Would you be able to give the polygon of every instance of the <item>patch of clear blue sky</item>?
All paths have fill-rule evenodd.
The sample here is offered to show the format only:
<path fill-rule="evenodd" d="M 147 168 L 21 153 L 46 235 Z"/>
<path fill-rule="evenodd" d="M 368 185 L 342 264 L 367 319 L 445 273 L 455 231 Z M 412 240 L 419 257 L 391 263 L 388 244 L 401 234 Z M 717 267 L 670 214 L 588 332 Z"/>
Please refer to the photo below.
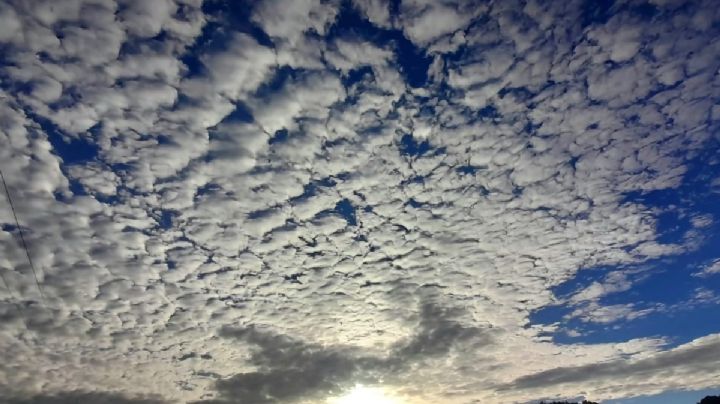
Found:
<path fill-rule="evenodd" d="M 603 404 L 697 404 L 703 397 L 710 395 L 720 395 L 720 384 L 718 388 L 688 391 L 674 391 L 662 393 L 663 394 L 642 396 L 603 401 Z"/>
<path fill-rule="evenodd" d="M 576 308 L 570 305 L 550 306 L 533 313 L 531 322 L 538 324 L 562 323 L 563 328 L 578 331 L 583 335 L 571 338 L 563 330 L 552 336 L 556 343 L 590 343 L 619 342 L 642 337 L 666 337 L 672 347 L 712 333 L 720 332 L 720 311 L 715 304 L 696 301 L 694 306 L 686 305 L 700 287 L 720 295 L 720 275 L 713 275 L 703 278 L 692 275 L 720 256 L 720 194 L 711 184 L 713 178 L 720 176 L 719 142 L 715 139 L 707 144 L 706 151 L 686 162 L 688 169 L 679 187 L 643 193 L 633 192 L 626 195 L 626 202 L 644 205 L 657 219 L 657 242 L 668 244 L 686 244 L 697 241 L 698 247 L 683 254 L 651 260 L 634 266 L 611 266 L 583 269 L 574 278 L 555 288 L 554 293 L 561 298 L 568 297 L 596 282 L 602 282 L 607 274 L 616 271 L 628 271 L 628 278 L 634 283 L 629 290 L 604 296 L 600 301 L 601 305 L 636 304 L 638 309 L 648 308 L 655 304 L 662 304 L 674 308 L 665 311 L 661 310 L 632 321 L 620 321 L 609 324 L 603 324 L 584 322 L 578 319 L 566 320 L 562 317 Z M 694 216 L 711 214 L 715 220 L 712 225 L 698 230 L 696 241 L 686 240 L 685 235 L 693 228 L 691 220 Z"/>

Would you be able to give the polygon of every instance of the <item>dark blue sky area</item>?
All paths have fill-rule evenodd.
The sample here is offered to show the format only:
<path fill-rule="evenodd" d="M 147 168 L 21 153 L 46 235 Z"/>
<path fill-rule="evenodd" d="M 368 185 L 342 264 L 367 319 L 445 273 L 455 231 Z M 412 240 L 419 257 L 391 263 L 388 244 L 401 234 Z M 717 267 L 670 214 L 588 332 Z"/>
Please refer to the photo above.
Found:
<path fill-rule="evenodd" d="M 720 258 L 720 213 L 720 194 L 711 184 L 711 180 L 720 176 L 720 157 L 716 152 L 718 146 L 714 140 L 700 155 L 686 163 L 688 169 L 681 185 L 677 188 L 642 193 L 637 191 L 627 195 L 627 203 L 642 204 L 657 215 L 658 242 L 668 244 L 697 245 L 686 253 L 645 262 L 632 266 L 588 268 L 580 271 L 576 277 L 554 288 L 554 294 L 560 298 L 567 298 L 596 282 L 602 283 L 606 275 L 612 272 L 623 271 L 628 273 L 627 277 L 633 284 L 629 290 L 610 294 L 600 299 L 601 305 L 610 305 L 634 303 L 639 311 L 660 304 L 664 307 L 646 316 L 630 321 L 621 321 L 608 324 L 599 324 L 584 322 L 579 319 L 564 321 L 562 317 L 574 311 L 574 306 L 551 306 L 532 313 L 531 322 L 545 324 L 560 322 L 563 329 L 572 329 L 584 333 L 579 337 L 570 337 L 561 331 L 554 335 L 555 341 L 561 343 L 582 342 L 586 343 L 617 342 L 649 336 L 668 337 L 672 345 L 677 345 L 720 330 L 720 313 L 717 309 L 717 302 L 693 299 L 696 292 L 703 289 L 720 294 L 720 276 L 698 277 L 697 273 L 714 260 Z M 716 219 L 708 227 L 698 228 L 692 240 L 687 239 L 688 231 L 693 229 L 691 218 L 707 214 Z"/>

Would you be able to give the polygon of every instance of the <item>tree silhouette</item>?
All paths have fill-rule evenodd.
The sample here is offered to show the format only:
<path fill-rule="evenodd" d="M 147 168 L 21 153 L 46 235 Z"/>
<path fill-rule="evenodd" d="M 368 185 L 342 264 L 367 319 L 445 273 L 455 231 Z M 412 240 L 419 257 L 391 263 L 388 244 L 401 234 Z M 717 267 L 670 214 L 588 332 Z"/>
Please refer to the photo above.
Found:
<path fill-rule="evenodd" d="M 599 403 L 586 400 L 584 400 L 580 403 L 577 402 L 561 401 L 546 402 L 544 401 L 540 402 L 539 404 L 599 404 Z M 714 404 L 716 403 L 712 402 L 708 404 Z M 700 403 L 703 404 L 707 404 L 705 403 Z"/>
<path fill-rule="evenodd" d="M 554 401 L 550 402 L 546 401 L 542 401 L 538 404 L 599 404 L 599 403 L 586 400 L 581 401 L 583 402 L 558 401 Z M 706 396 L 696 404 L 720 404 L 720 396 Z"/>

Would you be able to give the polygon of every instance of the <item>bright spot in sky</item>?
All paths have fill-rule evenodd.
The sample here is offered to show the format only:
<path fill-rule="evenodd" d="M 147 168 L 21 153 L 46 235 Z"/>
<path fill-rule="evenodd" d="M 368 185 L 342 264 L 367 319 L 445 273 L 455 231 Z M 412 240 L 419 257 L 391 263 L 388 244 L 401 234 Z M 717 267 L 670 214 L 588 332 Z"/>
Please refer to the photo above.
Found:
<path fill-rule="evenodd" d="M 386 395 L 382 388 L 372 387 L 367 387 L 360 385 L 358 385 L 347 394 L 341 397 L 329 401 L 329 404 L 401 404 L 399 401 Z"/>

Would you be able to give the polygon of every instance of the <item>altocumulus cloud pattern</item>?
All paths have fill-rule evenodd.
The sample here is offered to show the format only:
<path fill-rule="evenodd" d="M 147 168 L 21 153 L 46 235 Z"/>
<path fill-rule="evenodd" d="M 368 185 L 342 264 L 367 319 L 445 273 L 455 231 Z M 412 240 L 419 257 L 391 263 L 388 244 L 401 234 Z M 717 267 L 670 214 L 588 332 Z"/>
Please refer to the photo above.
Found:
<path fill-rule="evenodd" d="M 5 0 L 0 3 L 0 167 L 7 183 L 0 210 L 0 397 L 8 403 L 358 403 L 363 396 L 389 403 L 506 403 L 545 399 L 613 399 L 678 390 L 720 388 L 720 8 L 714 0 L 505 0 L 501 1 L 341 0 L 254 1 L 188 0 Z"/>

